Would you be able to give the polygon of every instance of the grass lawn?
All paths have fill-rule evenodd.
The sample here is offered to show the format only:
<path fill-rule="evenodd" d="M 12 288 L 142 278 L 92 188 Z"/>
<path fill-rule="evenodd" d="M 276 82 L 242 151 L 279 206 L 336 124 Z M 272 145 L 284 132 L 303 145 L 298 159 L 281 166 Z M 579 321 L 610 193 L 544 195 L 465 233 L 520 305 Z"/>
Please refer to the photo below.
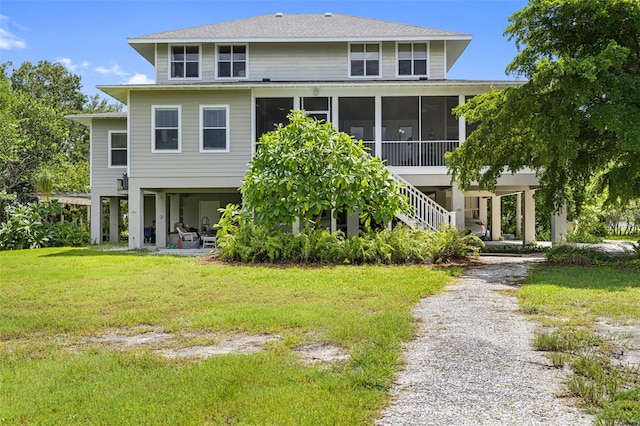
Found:
<path fill-rule="evenodd" d="M 640 270 L 632 268 L 624 269 L 609 267 L 541 266 L 534 269 L 526 283 L 518 292 L 521 308 L 526 312 L 533 315 L 553 331 L 538 334 L 533 344 L 541 349 L 550 351 L 550 360 L 559 367 L 567 364 L 573 372 L 566 383 L 568 395 L 579 397 L 584 406 L 597 414 L 597 425 L 640 425 L 640 365 L 618 366 L 611 362 L 620 349 L 622 335 L 608 335 L 602 332 L 602 323 L 614 326 L 616 330 L 625 330 L 626 337 L 635 336 L 635 342 L 640 342 Z M 635 343 L 636 348 L 625 348 L 640 350 L 640 343 Z"/>
<path fill-rule="evenodd" d="M 69 248 L 0 252 L 0 424 L 369 424 L 388 400 L 387 391 L 399 366 L 402 342 L 411 338 L 414 330 L 410 310 L 420 298 L 440 292 L 455 272 L 414 266 L 400 267 L 266 267 L 207 264 L 198 259 L 129 252 L 111 252 Z M 256 353 L 218 355 L 206 358 L 165 356 L 163 351 L 214 345 L 225 339 L 267 335 L 270 340 Z M 347 361 L 310 364 L 302 362 L 296 349 L 316 344 L 338 348 L 350 356 Z M 108 336 L 132 336 L 154 331 L 169 338 L 150 345 L 112 345 Z"/>

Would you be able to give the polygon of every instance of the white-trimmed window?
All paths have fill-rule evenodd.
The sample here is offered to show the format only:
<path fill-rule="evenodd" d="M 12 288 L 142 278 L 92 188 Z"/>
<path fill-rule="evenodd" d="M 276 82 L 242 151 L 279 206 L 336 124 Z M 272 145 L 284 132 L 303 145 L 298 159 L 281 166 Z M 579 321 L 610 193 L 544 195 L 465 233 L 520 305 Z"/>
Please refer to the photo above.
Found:
<path fill-rule="evenodd" d="M 181 110 L 180 106 L 152 106 L 152 152 L 180 152 L 181 148 L 181 131 L 180 127 L 181 117 Z"/>
<path fill-rule="evenodd" d="M 243 79 L 248 77 L 247 66 L 247 60 L 248 46 L 243 44 L 244 45 L 217 45 L 216 53 L 217 61 L 217 78 L 239 78 Z"/>
<path fill-rule="evenodd" d="M 381 66 L 380 67 L 381 49 L 379 43 L 353 43 L 349 45 L 349 73 L 350 77 L 379 77 Z"/>
<path fill-rule="evenodd" d="M 428 43 L 424 42 L 425 43 L 397 43 L 397 76 L 428 76 Z"/>
<path fill-rule="evenodd" d="M 200 79 L 200 74 L 201 63 L 200 56 L 200 45 L 169 45 L 169 75 L 171 79 Z"/>
<path fill-rule="evenodd" d="M 108 162 L 108 168 L 123 168 L 127 166 L 128 150 L 128 139 L 126 131 L 109 131 L 108 134 L 109 143 Z"/>
<path fill-rule="evenodd" d="M 229 107 L 226 105 L 203 105 L 200 109 L 200 126 L 201 130 L 200 137 L 200 152 L 229 152 Z"/>

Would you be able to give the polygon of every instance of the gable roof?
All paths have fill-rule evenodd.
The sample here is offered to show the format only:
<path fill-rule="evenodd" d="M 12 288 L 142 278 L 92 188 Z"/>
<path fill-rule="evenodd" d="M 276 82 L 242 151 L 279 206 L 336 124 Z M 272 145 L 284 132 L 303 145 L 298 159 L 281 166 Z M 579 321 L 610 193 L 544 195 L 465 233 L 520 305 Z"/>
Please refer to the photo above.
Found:
<path fill-rule="evenodd" d="M 158 43 L 191 42 L 307 42 L 354 41 L 451 40 L 463 44 L 457 49 L 461 52 L 471 39 L 471 35 L 419 26 L 340 14 L 279 14 L 263 15 L 213 24 L 129 38 L 128 43 L 153 64 L 154 60 L 153 44 Z"/>

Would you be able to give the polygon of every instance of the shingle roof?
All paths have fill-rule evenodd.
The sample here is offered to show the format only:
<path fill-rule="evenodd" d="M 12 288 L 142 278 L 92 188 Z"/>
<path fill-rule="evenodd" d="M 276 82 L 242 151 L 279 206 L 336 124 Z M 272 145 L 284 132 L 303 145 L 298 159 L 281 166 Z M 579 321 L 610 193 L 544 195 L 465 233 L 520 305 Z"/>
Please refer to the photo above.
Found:
<path fill-rule="evenodd" d="M 152 42 L 162 40 L 252 40 L 278 40 L 285 39 L 296 40 L 331 39 L 350 40 L 371 38 L 384 39 L 395 39 L 408 37 L 423 38 L 457 38 L 470 39 L 470 35 L 418 26 L 339 14 L 270 14 L 184 29 L 164 32 L 133 38 L 129 42 Z"/>

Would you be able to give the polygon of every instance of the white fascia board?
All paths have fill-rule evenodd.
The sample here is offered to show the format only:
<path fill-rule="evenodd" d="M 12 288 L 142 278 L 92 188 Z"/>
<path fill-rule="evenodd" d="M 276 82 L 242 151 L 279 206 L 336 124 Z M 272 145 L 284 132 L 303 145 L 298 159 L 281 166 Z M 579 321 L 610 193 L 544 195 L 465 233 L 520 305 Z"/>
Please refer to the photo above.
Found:
<path fill-rule="evenodd" d="M 440 35 L 424 36 L 393 36 L 371 37 L 333 37 L 311 38 L 262 38 L 258 37 L 254 38 L 202 38 L 198 37 L 180 38 L 168 38 L 146 39 L 133 38 L 127 39 L 128 44 L 145 44 L 166 43 L 170 44 L 201 43 L 276 43 L 281 42 L 285 43 L 298 42 L 369 42 L 392 41 L 425 41 L 452 40 L 471 41 L 472 35 L 462 34 L 460 35 L 448 35 L 444 36 Z"/>

